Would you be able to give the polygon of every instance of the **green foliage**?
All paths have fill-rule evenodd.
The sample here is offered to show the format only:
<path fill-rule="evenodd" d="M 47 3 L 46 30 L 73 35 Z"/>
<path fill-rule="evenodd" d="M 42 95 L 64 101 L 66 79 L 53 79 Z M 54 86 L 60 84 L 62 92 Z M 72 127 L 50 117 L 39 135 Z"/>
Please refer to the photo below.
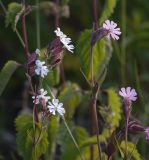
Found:
<path fill-rule="evenodd" d="M 94 76 L 97 81 L 98 81 L 101 76 L 106 68 L 108 64 L 111 57 L 111 50 L 112 52 L 111 46 L 108 41 L 105 41 L 105 39 L 101 39 L 103 40 L 98 41 L 95 45 L 93 49 L 93 66 Z M 90 50 L 91 34 L 91 30 L 85 30 L 81 35 L 79 38 L 77 46 L 77 53 L 79 57 L 81 65 L 81 68 L 84 73 L 88 79 L 89 81 L 90 77 Z"/>
<path fill-rule="evenodd" d="M 23 156 L 24 160 L 32 160 L 36 159 L 35 156 L 35 154 L 38 159 L 42 154 L 43 154 L 46 152 L 48 144 L 47 133 L 45 128 L 42 128 L 42 124 L 38 123 L 37 125 L 36 123 L 36 130 L 34 133 L 33 126 L 33 122 L 32 124 L 33 119 L 31 115 L 21 115 L 17 117 L 15 122 L 17 133 L 17 143 L 18 149 L 21 155 Z M 36 142 L 36 149 L 34 149 L 34 142 Z"/>
<path fill-rule="evenodd" d="M 132 144 L 134 143 L 128 142 L 128 155 L 129 155 L 131 160 L 142 160 L 142 159 L 137 149 L 136 150 L 136 145 Z M 120 146 L 124 152 L 125 150 L 125 141 L 122 141 L 120 145 Z"/>
<path fill-rule="evenodd" d="M 2 94 L 8 82 L 12 75 L 18 67 L 19 65 L 17 62 L 13 61 L 11 61 L 11 60 L 7 62 L 3 68 L 0 73 L 0 96 Z"/>
<path fill-rule="evenodd" d="M 79 104 L 81 99 L 81 90 L 79 86 L 77 84 L 73 83 L 66 83 L 65 87 L 64 87 L 60 93 L 59 98 L 62 103 L 63 101 L 64 106 L 66 110 L 66 116 L 69 120 L 70 119 L 72 118 L 76 108 Z"/>
<path fill-rule="evenodd" d="M 6 15 L 5 23 L 7 28 L 10 24 L 12 28 L 15 32 L 16 29 L 16 26 L 18 22 L 18 21 L 20 18 L 20 17 L 24 10 L 24 8 L 21 4 L 15 2 L 9 3 L 8 8 Z"/>
<path fill-rule="evenodd" d="M 101 23 L 99 24 L 101 24 L 110 17 L 113 12 L 114 12 L 114 7 L 115 9 L 117 0 L 106 0 L 104 8 L 99 22 Z"/>
<path fill-rule="evenodd" d="M 78 155 L 79 157 L 79 153 L 70 136 L 67 130 L 65 125 L 63 124 L 65 123 L 62 123 L 59 128 L 57 132 L 57 143 L 61 146 L 61 150 L 62 154 L 60 159 L 63 160 L 69 159 L 74 160 L 75 160 Z M 88 135 L 85 129 L 81 127 L 75 127 L 73 123 L 69 122 L 71 123 L 68 123 L 70 129 L 74 137 L 77 141 L 78 144 L 82 142 L 83 141 L 88 138 Z"/>

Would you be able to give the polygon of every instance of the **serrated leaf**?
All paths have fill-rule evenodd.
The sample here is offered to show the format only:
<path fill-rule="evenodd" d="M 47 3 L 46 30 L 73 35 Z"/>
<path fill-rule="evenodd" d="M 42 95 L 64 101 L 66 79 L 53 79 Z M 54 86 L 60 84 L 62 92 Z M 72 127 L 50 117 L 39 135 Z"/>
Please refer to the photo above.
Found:
<path fill-rule="evenodd" d="M 12 75 L 18 67 L 19 65 L 17 62 L 13 61 L 8 61 L 4 66 L 1 71 L 0 74 L 0 97 L 3 92 L 8 82 Z"/>
<path fill-rule="evenodd" d="M 7 28 L 10 24 L 12 28 L 14 31 L 16 29 L 16 25 L 19 19 L 21 14 L 23 11 L 23 6 L 21 4 L 14 2 L 10 3 L 9 2 L 8 9 L 6 14 L 5 23 Z"/>
<path fill-rule="evenodd" d="M 117 0 L 106 0 L 104 8 L 99 22 L 101 24 L 110 17 L 113 12 L 114 12 L 114 7 L 115 9 Z"/>
<path fill-rule="evenodd" d="M 131 155 L 131 160 L 142 160 L 142 159 L 136 147 L 136 145 L 130 142 L 128 142 L 127 151 L 128 149 L 128 155 Z M 125 152 L 125 141 L 122 141 L 120 145 L 121 149 Z"/>
<path fill-rule="evenodd" d="M 81 92 L 80 88 L 77 84 L 73 83 L 67 83 L 60 93 L 59 98 L 60 101 L 63 102 L 66 112 L 66 116 L 68 119 L 72 118 L 76 108 L 79 104 L 81 99 Z"/>
<path fill-rule="evenodd" d="M 105 39 L 101 39 L 101 40 L 97 42 L 93 48 L 93 66 L 94 76 L 96 80 L 97 81 L 107 66 L 111 57 L 111 49 L 110 42 L 106 41 Z M 78 55 L 80 60 L 81 68 L 86 77 L 90 80 L 90 54 L 91 34 L 91 30 L 85 30 L 81 35 L 79 38 L 77 46 L 77 53 Z"/>
<path fill-rule="evenodd" d="M 16 137 L 17 142 L 17 146 L 20 154 L 23 156 L 24 160 L 35 160 L 34 153 L 33 143 L 36 138 L 36 141 L 40 135 L 40 137 L 37 144 L 36 142 L 36 157 L 38 158 L 43 154 L 46 152 L 48 144 L 47 133 L 45 128 L 42 129 L 42 133 L 41 130 L 42 124 L 38 123 L 37 125 L 36 123 L 36 131 L 34 136 L 33 127 L 33 122 L 32 124 L 33 119 L 31 115 L 27 115 L 23 114 L 25 115 L 21 115 L 16 118 L 15 122 L 17 133 L 17 139 Z M 35 135 L 35 139 L 34 138 Z"/>

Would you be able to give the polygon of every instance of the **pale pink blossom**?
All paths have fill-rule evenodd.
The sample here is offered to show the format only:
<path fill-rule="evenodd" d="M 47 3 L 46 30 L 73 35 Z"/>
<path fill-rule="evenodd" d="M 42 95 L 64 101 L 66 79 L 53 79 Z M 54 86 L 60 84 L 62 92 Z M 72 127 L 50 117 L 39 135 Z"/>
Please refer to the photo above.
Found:
<path fill-rule="evenodd" d="M 126 87 L 128 88 L 121 88 L 119 92 L 119 95 L 123 97 L 125 100 L 132 101 L 136 101 L 137 97 L 137 93 L 136 93 L 135 89 L 131 89 L 131 87 Z"/>
<path fill-rule="evenodd" d="M 118 40 L 119 39 L 119 35 L 121 35 L 120 28 L 116 28 L 117 26 L 118 25 L 114 22 L 109 20 L 106 20 L 103 24 L 103 29 L 104 27 L 107 31 L 108 29 L 108 33 L 106 37 L 109 39 L 111 38 L 115 40 Z"/>

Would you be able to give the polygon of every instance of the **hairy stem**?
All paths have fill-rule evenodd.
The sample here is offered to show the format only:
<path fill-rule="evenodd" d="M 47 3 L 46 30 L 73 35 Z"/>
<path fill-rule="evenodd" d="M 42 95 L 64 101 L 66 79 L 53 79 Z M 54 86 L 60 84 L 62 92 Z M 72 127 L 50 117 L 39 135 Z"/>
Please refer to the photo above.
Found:
<path fill-rule="evenodd" d="M 130 111 L 128 111 L 128 115 L 126 115 L 125 126 L 125 160 L 129 159 L 128 158 L 128 126 L 130 114 Z"/>

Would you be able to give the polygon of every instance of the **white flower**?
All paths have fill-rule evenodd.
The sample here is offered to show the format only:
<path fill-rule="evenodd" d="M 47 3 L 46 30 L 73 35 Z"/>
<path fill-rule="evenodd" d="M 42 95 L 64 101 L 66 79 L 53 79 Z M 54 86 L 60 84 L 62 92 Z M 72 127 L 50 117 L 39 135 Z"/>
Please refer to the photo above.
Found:
<path fill-rule="evenodd" d="M 36 54 L 40 56 L 40 50 L 37 48 L 35 52 Z"/>
<path fill-rule="evenodd" d="M 45 64 L 44 60 L 43 62 L 39 60 L 36 60 L 35 65 L 36 63 L 36 67 L 35 72 L 36 74 L 42 76 L 40 77 L 45 78 L 43 77 L 47 75 L 49 71 L 47 66 L 43 65 Z"/>
<path fill-rule="evenodd" d="M 118 40 L 119 39 L 119 35 L 121 35 L 120 28 L 116 28 L 117 26 L 117 24 L 112 21 L 110 23 L 110 20 L 106 20 L 103 24 L 103 28 L 104 28 L 110 32 L 107 34 L 107 37 L 108 39 L 113 38 L 114 40 Z"/>
<path fill-rule="evenodd" d="M 52 104 L 50 101 L 48 106 L 47 106 L 51 114 L 52 113 L 54 116 L 56 113 L 56 112 L 60 114 L 62 117 L 65 113 L 65 109 L 61 106 L 63 106 L 63 103 L 59 103 L 59 100 L 57 99 L 52 99 Z"/>
<path fill-rule="evenodd" d="M 135 89 L 131 89 L 131 87 L 126 87 L 128 88 L 121 88 L 120 92 L 119 90 L 119 95 L 123 97 L 125 99 L 131 101 L 136 101 L 137 97 L 137 93 L 136 93 Z"/>
<path fill-rule="evenodd" d="M 42 88 L 41 90 L 40 88 L 40 94 L 35 96 L 32 96 L 33 100 L 33 103 L 38 104 L 39 104 L 41 99 L 44 99 L 46 103 L 47 101 L 48 103 L 49 98 L 50 99 L 52 98 L 50 96 L 46 96 L 48 92 Z"/>
<path fill-rule="evenodd" d="M 71 44 L 69 43 L 71 43 L 71 39 L 64 34 L 60 29 L 61 28 L 56 28 L 58 29 L 54 31 L 56 34 L 60 39 L 60 40 L 63 44 L 65 48 L 68 48 L 66 49 L 73 53 L 74 46 Z"/>

